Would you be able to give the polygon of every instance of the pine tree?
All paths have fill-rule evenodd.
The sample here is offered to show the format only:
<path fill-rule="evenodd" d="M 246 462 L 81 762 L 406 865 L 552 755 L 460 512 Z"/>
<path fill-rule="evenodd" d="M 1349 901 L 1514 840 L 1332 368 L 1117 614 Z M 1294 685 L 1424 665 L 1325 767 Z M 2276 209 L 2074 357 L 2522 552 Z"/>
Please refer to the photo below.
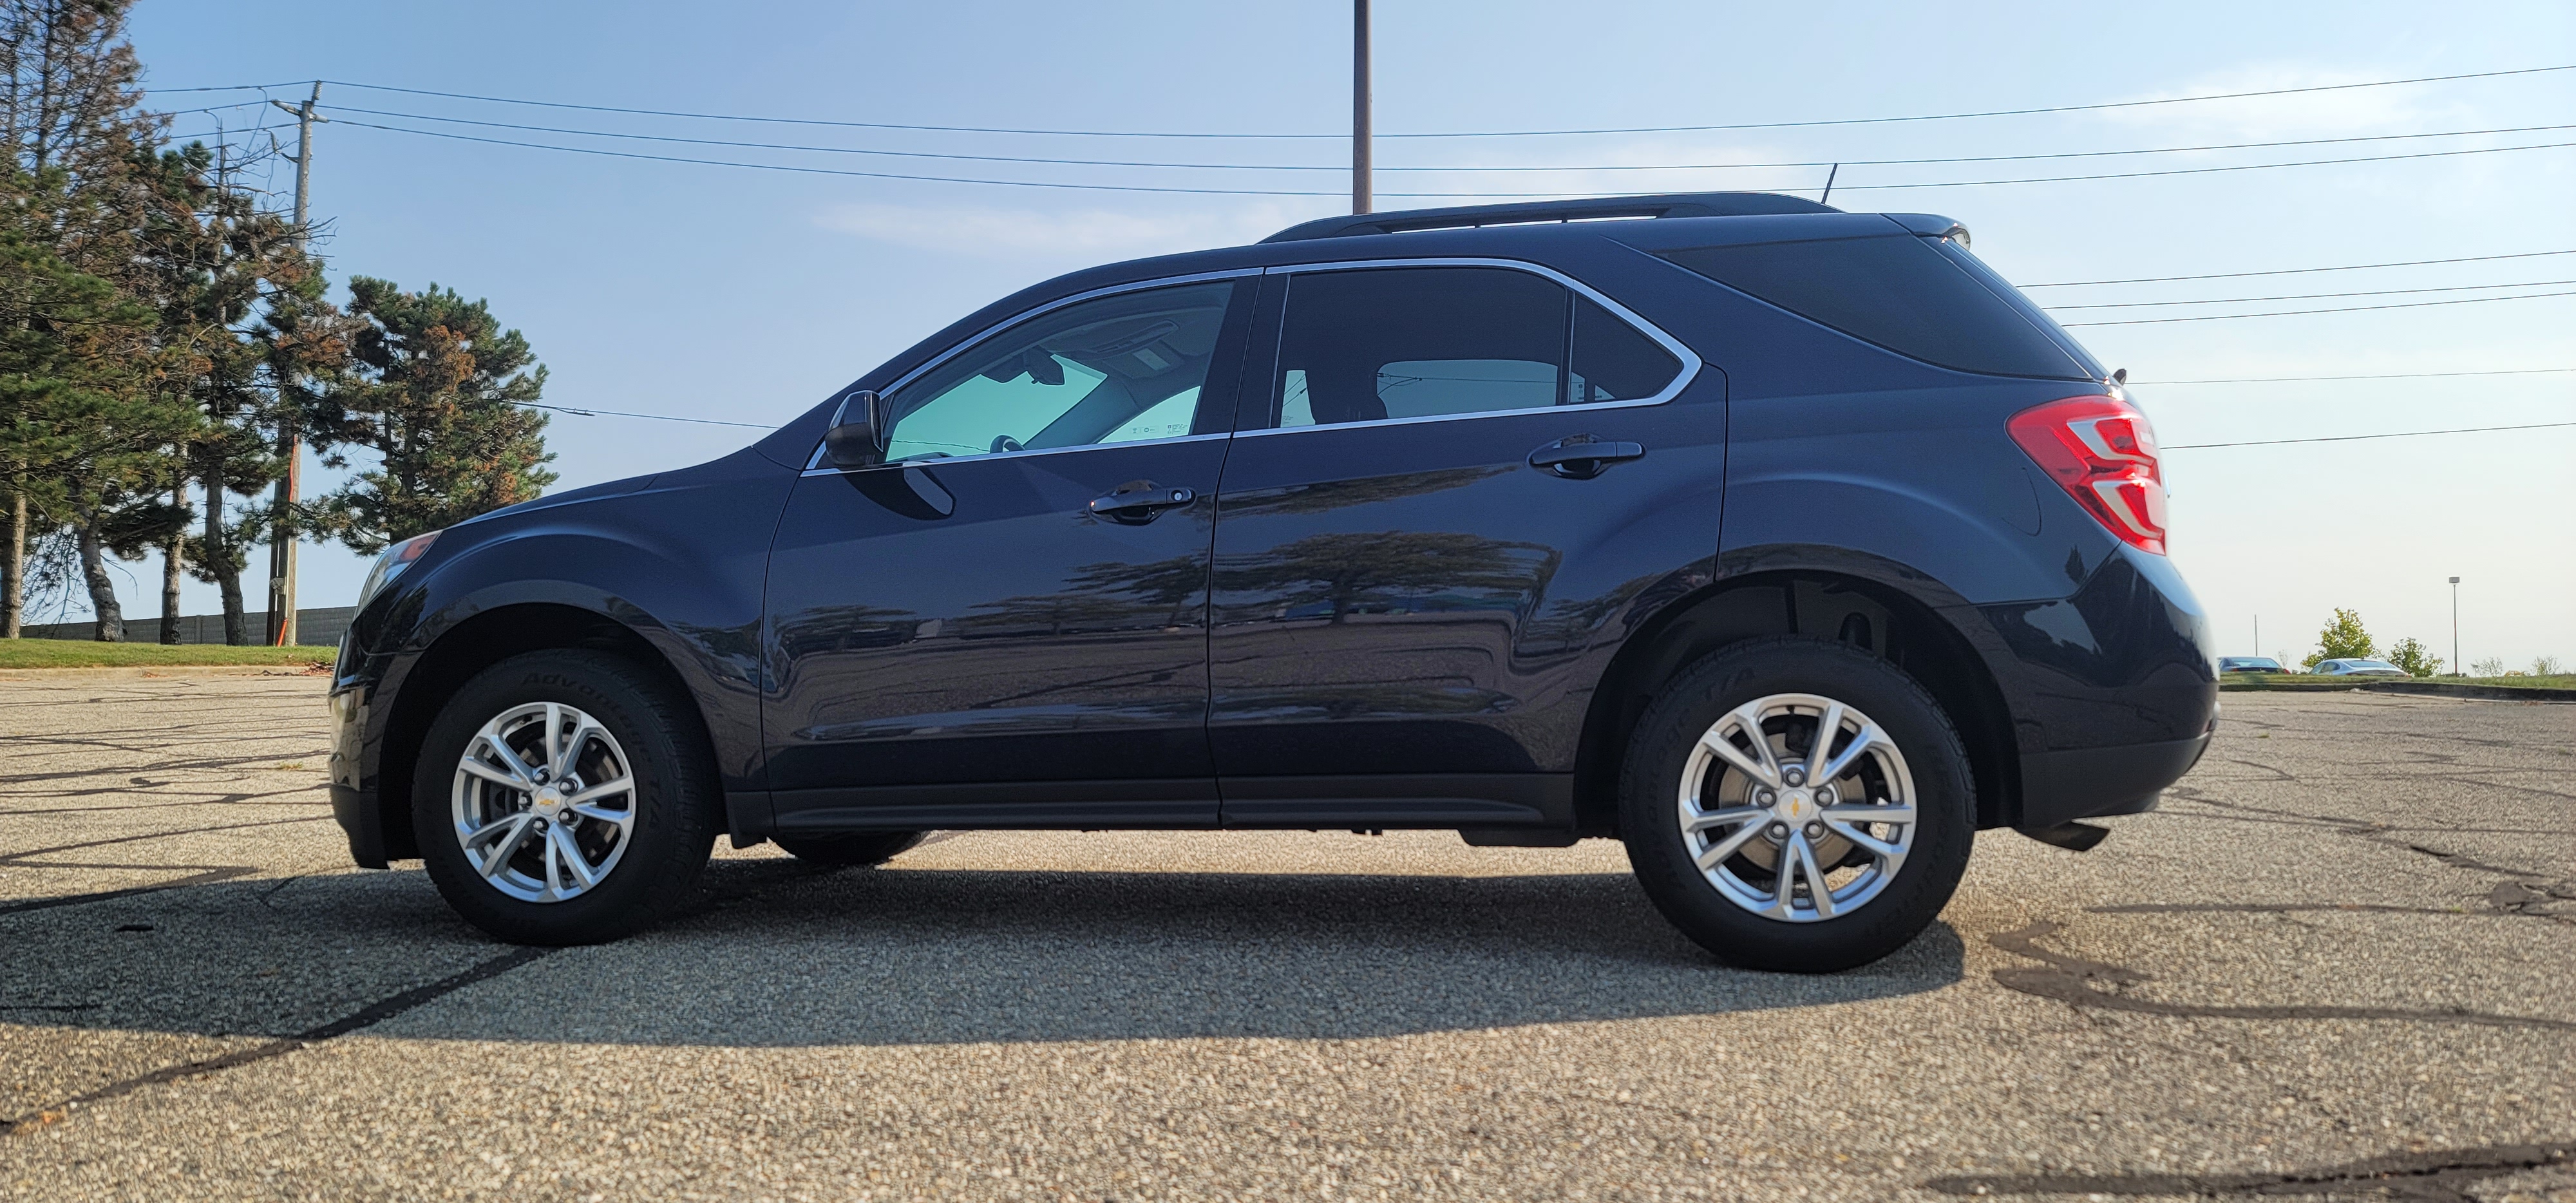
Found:
<path fill-rule="evenodd" d="M 539 495 L 556 477 L 542 467 L 554 457 L 544 449 L 545 415 L 524 405 L 540 398 L 546 374 L 518 330 L 503 330 L 482 301 L 467 302 L 451 288 L 408 293 L 389 281 L 356 276 L 350 281 L 352 330 L 347 376 L 316 398 L 312 432 L 330 467 L 346 466 L 346 447 L 372 450 L 377 463 L 311 507 L 311 523 L 362 553 Z"/>

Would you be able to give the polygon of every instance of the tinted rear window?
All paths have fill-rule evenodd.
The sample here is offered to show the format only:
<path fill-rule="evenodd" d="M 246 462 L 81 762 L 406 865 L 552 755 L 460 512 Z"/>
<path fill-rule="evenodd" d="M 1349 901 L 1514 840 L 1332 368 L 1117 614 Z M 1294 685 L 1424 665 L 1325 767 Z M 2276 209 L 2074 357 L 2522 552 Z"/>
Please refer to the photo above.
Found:
<path fill-rule="evenodd" d="M 1958 370 L 2001 375 L 2085 379 L 2100 375 L 2022 312 L 2027 301 L 2009 300 L 1922 237 L 1902 235 L 1713 247 L 1660 252 L 1663 257 L 1695 272 L 1847 334 L 1921 360 Z"/>

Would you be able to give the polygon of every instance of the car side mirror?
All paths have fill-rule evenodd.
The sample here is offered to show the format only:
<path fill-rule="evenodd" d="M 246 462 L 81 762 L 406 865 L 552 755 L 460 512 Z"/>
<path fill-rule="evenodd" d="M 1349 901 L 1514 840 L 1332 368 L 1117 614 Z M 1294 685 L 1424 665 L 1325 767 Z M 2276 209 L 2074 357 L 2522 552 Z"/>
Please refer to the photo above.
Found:
<path fill-rule="evenodd" d="M 846 469 L 871 466 L 883 462 L 889 446 L 890 424 L 882 399 L 874 391 L 860 390 L 847 397 L 825 437 L 825 456 L 833 466 Z"/>

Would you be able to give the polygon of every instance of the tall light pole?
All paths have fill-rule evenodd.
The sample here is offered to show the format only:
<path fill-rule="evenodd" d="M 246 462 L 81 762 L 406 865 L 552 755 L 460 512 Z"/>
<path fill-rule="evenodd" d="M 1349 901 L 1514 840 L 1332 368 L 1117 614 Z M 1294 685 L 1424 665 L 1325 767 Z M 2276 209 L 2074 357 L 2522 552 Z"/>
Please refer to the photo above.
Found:
<path fill-rule="evenodd" d="M 273 646 L 288 646 L 297 642 L 296 606 L 297 541 L 292 512 L 297 499 L 301 449 L 300 432 L 290 415 L 279 414 L 278 451 L 286 467 L 275 487 L 270 540 L 271 557 L 268 602 L 267 642 Z M 269 103 L 297 116 L 299 131 L 298 151 L 293 158 L 296 168 L 293 220 L 299 247 L 309 247 L 309 178 L 313 147 L 313 127 L 316 122 L 329 120 L 316 114 L 320 84 L 316 81 L 307 100 L 299 107 L 272 99 Z"/>
<path fill-rule="evenodd" d="M 2460 661 L 2459 627 L 2458 620 L 2458 587 L 2461 577 L 2451 575 L 2448 579 L 2453 591 L 2453 619 L 2454 653 L 2452 662 L 2453 676 L 2464 676 L 2466 666 Z"/>
<path fill-rule="evenodd" d="M 1352 214 L 1368 214 L 1373 210 L 1372 159 L 1370 33 L 1369 0 L 1354 0 L 1353 71 Z"/>

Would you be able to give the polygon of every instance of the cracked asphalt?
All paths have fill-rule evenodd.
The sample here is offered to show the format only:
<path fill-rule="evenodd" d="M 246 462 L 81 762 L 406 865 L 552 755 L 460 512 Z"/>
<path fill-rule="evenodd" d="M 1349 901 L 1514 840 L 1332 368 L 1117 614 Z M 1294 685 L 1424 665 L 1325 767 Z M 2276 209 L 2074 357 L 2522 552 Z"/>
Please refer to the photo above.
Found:
<path fill-rule="evenodd" d="M 2214 750 L 2156 814 L 2109 821 L 2117 834 L 2085 855 L 1990 831 L 1944 920 L 1895 958 L 1842 976 L 1794 979 L 1721 969 L 1660 923 L 1605 840 L 1563 850 L 1469 849 L 1448 833 L 974 833 L 936 840 L 877 870 L 809 873 L 769 848 L 721 852 L 703 896 L 667 927 L 613 946 L 548 952 L 498 946 L 452 917 L 417 870 L 355 871 L 327 811 L 321 679 L 181 671 L 0 674 L 0 1197 L 38 1199 L 1211 1199 L 1824 1199 L 2304 1197 L 2576 1201 L 2576 706 L 2357 694 L 2230 694 Z"/>

